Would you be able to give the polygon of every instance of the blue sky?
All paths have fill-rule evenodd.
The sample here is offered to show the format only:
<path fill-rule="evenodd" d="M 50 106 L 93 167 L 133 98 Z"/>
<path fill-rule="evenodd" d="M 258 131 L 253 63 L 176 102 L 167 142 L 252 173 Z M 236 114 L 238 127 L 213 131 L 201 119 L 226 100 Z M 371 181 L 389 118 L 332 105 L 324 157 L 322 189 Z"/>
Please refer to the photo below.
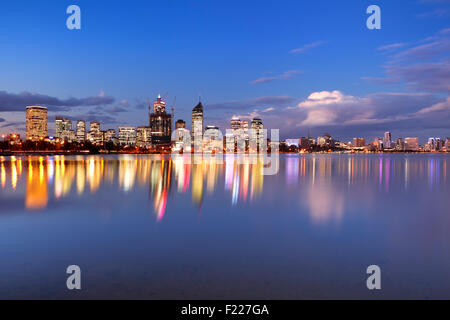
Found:
<path fill-rule="evenodd" d="M 101 120 L 104 129 L 125 125 L 147 125 L 146 99 L 153 100 L 159 92 L 166 93 L 169 106 L 176 96 L 176 118 L 183 118 L 190 125 L 190 113 L 200 94 L 206 109 L 206 122 L 226 129 L 233 114 L 244 118 L 261 117 L 268 128 L 281 128 L 281 137 L 300 137 L 309 131 L 315 136 L 328 132 L 344 140 L 360 135 L 370 139 L 392 130 L 393 137 L 418 136 L 423 139 L 429 136 L 450 136 L 450 56 L 450 0 L 340 1 L 213 1 L 26 1 L 0 2 L 0 133 L 23 131 L 26 104 L 40 104 L 49 106 L 50 129 L 55 115 L 64 115 L 74 119 Z M 66 7 L 76 3 L 81 9 L 82 30 L 67 30 L 66 25 Z M 381 7 L 382 30 L 368 30 L 366 9 L 371 3 Z"/>

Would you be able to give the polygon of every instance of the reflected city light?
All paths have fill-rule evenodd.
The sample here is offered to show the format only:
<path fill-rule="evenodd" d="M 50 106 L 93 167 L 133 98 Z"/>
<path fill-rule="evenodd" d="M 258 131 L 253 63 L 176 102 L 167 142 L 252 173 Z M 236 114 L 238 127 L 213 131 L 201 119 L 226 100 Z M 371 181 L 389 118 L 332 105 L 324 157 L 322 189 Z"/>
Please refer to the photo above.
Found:
<path fill-rule="evenodd" d="M 264 194 L 264 181 L 268 176 L 263 175 L 264 162 L 261 158 L 255 162 L 245 158 L 238 158 L 233 155 L 224 157 L 223 163 L 213 158 L 207 158 L 193 165 L 189 154 L 175 157 L 159 155 L 125 155 L 116 157 L 100 156 L 74 157 L 62 156 L 46 157 L 38 156 L 0 158 L 0 179 L 2 192 L 24 192 L 25 207 L 30 210 L 37 210 L 46 208 L 50 202 L 70 197 L 89 197 L 105 190 L 119 190 L 123 195 L 142 189 L 147 190 L 150 204 L 150 209 L 158 221 L 162 220 L 171 206 L 170 198 L 175 194 L 191 194 L 193 207 L 201 208 L 205 198 L 215 198 L 218 189 L 223 188 L 231 206 L 249 202 L 254 203 L 264 196 L 270 196 L 270 190 Z M 382 156 L 370 157 L 353 155 L 341 157 L 337 156 L 303 155 L 295 156 L 291 155 L 284 158 L 285 172 L 273 179 L 285 179 L 277 186 L 288 192 L 297 192 L 300 206 L 308 209 L 312 221 L 319 223 L 333 220 L 339 222 L 348 204 L 342 193 L 366 186 L 376 192 L 385 194 L 398 187 L 400 180 L 400 188 L 406 193 L 413 183 L 432 190 L 441 184 L 446 184 L 446 158 L 434 157 L 418 160 L 407 156 L 397 157 Z M 341 188 L 341 182 L 346 186 L 345 190 Z"/>

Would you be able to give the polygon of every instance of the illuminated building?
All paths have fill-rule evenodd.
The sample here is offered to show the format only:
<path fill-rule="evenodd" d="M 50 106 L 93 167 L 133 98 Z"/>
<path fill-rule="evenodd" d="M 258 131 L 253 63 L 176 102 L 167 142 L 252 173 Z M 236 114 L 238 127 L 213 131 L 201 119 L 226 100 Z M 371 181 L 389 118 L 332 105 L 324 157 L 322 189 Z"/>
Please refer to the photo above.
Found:
<path fill-rule="evenodd" d="M 321 146 L 322 147 L 330 147 L 332 145 L 332 141 L 331 136 L 327 134 L 328 135 L 318 137 L 317 140 L 317 145 Z"/>
<path fill-rule="evenodd" d="M 115 142 L 116 138 L 116 131 L 113 129 L 109 129 L 103 132 L 104 137 L 104 141 L 107 142 Z"/>
<path fill-rule="evenodd" d="M 72 130 L 72 124 L 71 120 L 61 117 L 57 116 L 55 119 L 55 137 L 60 138 L 62 138 L 63 132 Z"/>
<path fill-rule="evenodd" d="M 364 138 L 353 138 L 353 141 L 352 146 L 355 148 L 361 148 L 365 146 L 366 145 L 365 140 Z"/>
<path fill-rule="evenodd" d="M 234 138 L 237 148 L 238 151 L 244 152 L 249 139 L 248 128 L 249 130 L 249 122 L 246 120 L 240 120 L 239 118 L 233 117 L 231 120 L 231 131 L 234 137 Z"/>
<path fill-rule="evenodd" d="M 157 143 L 170 143 L 171 137 L 172 115 L 167 113 L 165 109 L 166 102 L 162 100 L 161 96 L 159 94 L 157 100 L 154 102 L 153 111 L 152 113 L 149 105 L 149 121 L 151 129 L 152 137 L 153 142 Z"/>
<path fill-rule="evenodd" d="M 450 138 L 447 137 L 445 141 L 445 150 L 448 152 L 450 152 Z"/>
<path fill-rule="evenodd" d="M 199 103 L 193 108 L 192 113 L 192 135 L 194 146 L 194 150 L 197 151 L 201 147 L 203 138 L 203 118 L 204 120 L 203 111 L 203 107 L 201 101 L 199 101 Z"/>
<path fill-rule="evenodd" d="M 74 130 L 63 130 L 60 137 L 62 141 L 73 142 L 77 141 L 76 140 L 76 134 Z"/>
<path fill-rule="evenodd" d="M 152 131 L 150 127 L 142 126 L 141 126 L 137 128 L 136 139 L 136 145 L 139 147 L 143 148 L 151 146 L 152 142 Z"/>
<path fill-rule="evenodd" d="M 415 137 L 414 138 L 408 137 L 409 138 L 405 138 L 405 150 L 412 151 L 419 151 L 419 138 Z"/>
<path fill-rule="evenodd" d="M 181 129 L 181 128 L 185 129 L 186 127 L 186 123 L 185 121 L 180 119 L 181 120 L 177 120 L 175 126 L 176 129 Z"/>
<path fill-rule="evenodd" d="M 84 142 L 86 139 L 86 122 L 81 120 L 78 120 L 76 124 L 76 133 L 77 141 L 80 142 Z"/>
<path fill-rule="evenodd" d="M 252 135 L 250 143 L 251 149 L 253 149 L 253 151 L 261 152 L 265 152 L 267 150 L 264 150 L 266 145 L 265 140 L 266 140 L 264 132 L 264 127 L 261 119 L 257 118 L 254 118 L 251 122 L 251 126 L 252 132 L 251 130 Z"/>
<path fill-rule="evenodd" d="M 94 122 L 90 122 L 90 129 L 87 136 L 89 141 L 94 144 L 101 144 L 103 141 L 103 134 L 100 127 L 100 122 L 96 121 L 92 121 Z"/>
<path fill-rule="evenodd" d="M 128 126 L 122 126 L 118 128 L 119 130 L 119 144 L 122 146 L 135 146 L 136 144 L 136 138 L 137 134 L 136 127 Z"/>
<path fill-rule="evenodd" d="M 385 132 L 383 142 L 383 147 L 386 149 L 390 149 L 392 142 L 391 144 L 392 139 L 391 134 L 390 132 Z"/>
<path fill-rule="evenodd" d="M 37 141 L 46 137 L 47 135 L 47 108 L 39 106 L 27 106 L 26 109 L 26 140 Z"/>
<path fill-rule="evenodd" d="M 203 146 L 203 151 L 206 152 L 222 152 L 223 150 L 223 138 L 221 133 L 218 127 L 214 126 L 207 126 L 205 132 L 204 131 Z"/>

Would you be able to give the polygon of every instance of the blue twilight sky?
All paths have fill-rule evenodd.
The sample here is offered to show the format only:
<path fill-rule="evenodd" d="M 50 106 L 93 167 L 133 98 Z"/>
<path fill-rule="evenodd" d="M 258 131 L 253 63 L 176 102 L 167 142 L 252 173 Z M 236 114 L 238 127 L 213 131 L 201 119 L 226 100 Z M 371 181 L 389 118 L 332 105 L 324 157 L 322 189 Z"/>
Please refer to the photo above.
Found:
<path fill-rule="evenodd" d="M 312 137 L 328 132 L 343 141 L 359 135 L 370 139 L 383 135 L 384 131 L 392 131 L 394 137 L 418 136 L 422 139 L 432 136 L 450 137 L 450 0 L 356 0 L 274 1 L 270 0 L 224 1 L 208 0 L 120 1 L 86 0 L 64 1 L 17 1 L 0 2 L 0 134 L 24 130 L 25 106 L 40 104 L 49 107 L 49 134 L 53 133 L 55 114 L 74 119 L 100 120 L 104 129 L 125 125 L 148 125 L 146 101 L 167 92 L 167 102 L 170 107 L 176 95 L 175 119 L 184 118 L 190 128 L 190 113 L 200 94 L 205 108 L 206 124 L 214 124 L 225 130 L 232 115 L 244 118 L 261 117 L 267 128 L 280 128 L 283 139 L 304 136 L 310 130 Z M 81 30 L 67 30 L 66 25 L 66 7 L 76 3 L 81 9 Z M 366 9 L 371 3 L 381 7 L 381 30 L 368 30 Z"/>

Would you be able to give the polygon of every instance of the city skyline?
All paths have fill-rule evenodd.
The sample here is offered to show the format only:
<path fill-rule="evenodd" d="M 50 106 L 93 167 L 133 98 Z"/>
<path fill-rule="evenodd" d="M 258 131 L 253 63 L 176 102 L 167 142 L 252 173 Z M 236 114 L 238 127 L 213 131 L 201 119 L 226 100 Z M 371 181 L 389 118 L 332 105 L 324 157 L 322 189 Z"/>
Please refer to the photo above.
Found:
<path fill-rule="evenodd" d="M 263 144 L 265 137 L 263 132 L 264 126 L 261 118 L 254 118 L 250 120 L 243 120 L 236 116 L 229 119 L 229 125 L 224 132 L 218 127 L 204 123 L 204 113 L 201 98 L 192 111 L 192 121 L 191 134 L 186 128 L 186 122 L 183 118 L 176 121 L 173 117 L 174 109 L 172 105 L 172 114 L 165 113 L 166 103 L 159 93 L 152 106 L 148 102 L 149 125 L 132 126 L 126 125 L 118 126 L 117 130 L 110 128 L 101 130 L 101 123 L 97 121 L 76 120 L 72 126 L 72 120 L 59 116 L 55 116 L 55 126 L 54 135 L 48 133 L 47 107 L 37 106 L 26 106 L 26 140 L 37 141 L 44 139 L 55 142 L 54 138 L 63 141 L 82 143 L 88 141 L 96 145 L 112 142 L 120 147 L 133 146 L 144 148 L 159 145 L 166 145 L 172 141 L 172 148 L 178 149 L 183 140 L 184 131 L 191 137 L 192 141 L 201 141 L 206 137 L 206 133 L 215 140 L 223 136 L 224 146 L 224 151 L 231 152 L 235 147 L 242 151 L 250 148 L 255 151 L 259 150 Z M 426 143 L 421 143 L 419 137 L 397 137 L 393 139 L 391 131 L 385 131 L 383 138 L 375 137 L 371 143 L 363 137 L 354 137 L 347 142 L 336 139 L 327 133 L 317 137 L 317 140 L 310 135 L 294 138 L 289 138 L 281 140 L 289 147 L 294 146 L 300 149 L 309 149 L 314 145 L 333 148 L 349 147 L 357 149 L 373 146 L 376 151 L 388 150 L 407 151 L 418 151 L 423 146 L 423 151 L 430 151 L 449 150 L 449 137 L 429 137 Z M 20 140 L 20 133 L 15 132 L 0 136 L 3 140 L 16 141 Z M 203 147 L 193 143 L 194 150 L 200 151 Z M 227 130 L 230 130 L 233 141 L 227 139 Z M 179 131 L 176 138 L 172 139 L 172 132 Z M 266 132 L 266 139 L 270 133 Z M 86 129 L 89 122 L 89 131 Z M 239 146 L 244 141 L 245 145 Z"/>
<path fill-rule="evenodd" d="M 72 31 L 65 28 L 65 4 L 23 4 L 19 2 L 0 4 L 0 11 L 11 13 L 0 22 L 10 39 L 0 54 L 0 64 L 3 76 L 0 80 L 0 134 L 25 133 L 24 107 L 30 105 L 47 106 L 49 119 L 60 116 L 73 120 L 99 121 L 110 129 L 120 126 L 142 126 L 148 99 L 162 91 L 170 107 L 175 99 L 176 119 L 188 120 L 199 93 L 205 105 L 205 123 L 224 129 L 233 115 L 243 119 L 263 118 L 267 128 L 281 128 L 281 139 L 311 135 L 316 137 L 328 132 L 346 142 L 356 137 L 383 137 L 384 132 L 391 131 L 397 137 L 417 136 L 423 144 L 431 137 L 447 137 L 450 118 L 450 64 L 448 58 L 450 42 L 450 27 L 447 20 L 432 14 L 437 11 L 449 13 L 449 2 L 437 1 L 378 1 L 382 14 L 382 30 L 368 30 L 365 25 L 367 4 L 356 1 L 341 3 L 326 3 L 327 12 L 323 12 L 320 5 L 286 1 L 282 6 L 272 1 L 263 1 L 253 15 L 254 7 L 247 3 L 223 6 L 216 3 L 179 3 L 175 6 L 163 3 L 140 3 L 124 8 L 101 1 L 94 3 L 79 0 L 83 22 L 81 30 Z M 177 23 L 161 20 L 158 16 L 168 16 Z M 34 26 L 35 16 L 41 16 L 40 25 Z M 112 22 L 106 27 L 103 19 L 106 15 Z M 50 121 L 49 130 L 54 130 L 54 124 Z M 37 45 L 39 50 L 29 50 Z"/>

